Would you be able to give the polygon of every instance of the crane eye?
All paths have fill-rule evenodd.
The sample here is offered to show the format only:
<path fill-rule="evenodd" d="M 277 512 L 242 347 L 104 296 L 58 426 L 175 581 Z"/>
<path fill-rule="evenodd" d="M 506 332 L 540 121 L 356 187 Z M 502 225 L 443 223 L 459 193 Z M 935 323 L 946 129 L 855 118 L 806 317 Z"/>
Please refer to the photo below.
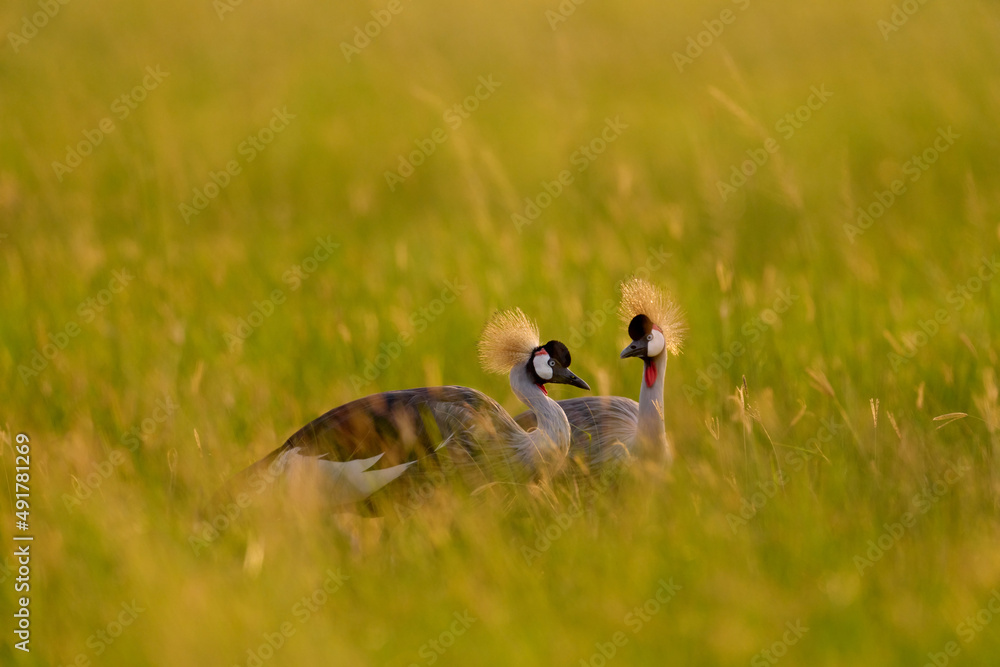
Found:
<path fill-rule="evenodd" d="M 665 348 L 665 340 L 661 331 L 657 329 L 653 329 L 647 336 L 647 342 L 646 356 L 649 358 L 654 358 L 661 354 Z"/>
<path fill-rule="evenodd" d="M 550 359 L 547 364 L 551 367 L 555 367 L 556 363 L 554 360 Z"/>

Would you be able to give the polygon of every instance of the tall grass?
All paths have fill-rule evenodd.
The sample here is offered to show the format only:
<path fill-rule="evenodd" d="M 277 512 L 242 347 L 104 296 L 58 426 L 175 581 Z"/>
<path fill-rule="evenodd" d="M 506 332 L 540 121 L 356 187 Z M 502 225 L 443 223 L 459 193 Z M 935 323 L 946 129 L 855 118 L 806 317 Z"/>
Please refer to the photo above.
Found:
<path fill-rule="evenodd" d="M 342 46 L 386 4 L 242 3 L 220 18 L 212 2 L 67 4 L 25 43 L 0 49 L 0 190 L 2 446 L 8 498 L 14 494 L 13 434 L 31 436 L 32 652 L 24 655 L 5 628 L 0 658 L 20 664 L 252 664 L 262 645 L 281 643 L 266 664 L 694 664 L 819 665 L 923 665 L 939 653 L 955 664 L 991 664 L 1000 649 L 1000 627 L 989 610 L 966 626 L 1000 586 L 997 360 L 999 293 L 982 262 L 996 256 L 1000 232 L 998 11 L 992 2 L 927 3 L 885 39 L 878 22 L 892 17 L 892 3 L 585 3 L 552 29 L 554 3 L 407 2 L 349 63 Z M 669 362 L 665 414 L 677 461 L 666 474 L 640 469 L 611 491 L 584 482 L 469 496 L 442 491 L 420 499 L 404 517 L 373 522 L 332 515 L 269 489 L 206 544 L 191 541 L 199 507 L 231 476 L 328 408 L 374 391 L 442 383 L 475 386 L 520 411 L 504 380 L 481 372 L 474 352 L 478 333 L 493 309 L 519 306 L 538 321 L 544 337 L 571 342 L 575 369 L 600 394 L 637 395 L 640 365 L 617 360 L 626 333 L 607 308 L 619 280 L 644 269 L 685 307 L 691 333 L 684 352 Z M 393 190 L 384 176 L 439 128 L 445 139 Z M 734 19 L 680 72 L 674 56 L 724 11 Z M 69 174 L 52 168 L 106 118 L 115 126 Z M 770 140 L 778 147 L 723 201 L 718 187 Z M 499 85 L 456 127 L 445 113 L 491 76 Z M 551 184 L 567 169 L 573 178 L 530 225 L 514 224 Z M 888 194 L 897 178 L 906 186 L 860 236 L 844 229 Z M 790 134 L 778 124 L 823 87 L 833 94 Z M 906 164 L 950 128 L 959 136 L 925 171 Z M 295 117 L 261 150 L 240 147 L 284 110 Z M 21 0 L 0 7 L 1 23 L 16 33 L 39 5 Z M 119 97 L 142 85 L 149 66 L 167 72 L 124 117 Z M 610 121 L 627 126 L 591 162 L 579 153 Z M 109 644 L 99 637 L 134 600 L 134 620 Z M 179 207 L 212 190 L 213 177 L 225 187 L 188 221 Z M 5 512 L 3 560 L 11 567 L 13 516 Z M 15 609 L 14 573 L 5 572 L 2 608 Z M 44 348 L 76 325 L 62 349 Z M 135 275 L 118 293 L 115 271 Z M 768 311 L 785 294 L 786 312 Z"/>

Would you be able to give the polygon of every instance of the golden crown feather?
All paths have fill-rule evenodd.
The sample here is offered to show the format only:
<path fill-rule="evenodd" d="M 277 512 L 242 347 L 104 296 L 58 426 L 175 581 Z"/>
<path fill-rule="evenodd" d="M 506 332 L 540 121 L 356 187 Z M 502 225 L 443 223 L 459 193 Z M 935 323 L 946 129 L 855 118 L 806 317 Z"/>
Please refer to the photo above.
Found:
<path fill-rule="evenodd" d="M 540 345 L 537 326 L 519 309 L 500 311 L 492 316 L 485 327 L 478 346 L 481 364 L 486 371 L 506 375 L 513 367 L 527 362 L 533 350 Z"/>
<path fill-rule="evenodd" d="M 621 300 L 620 313 L 623 320 L 627 323 L 640 314 L 647 316 L 662 331 L 667 349 L 674 355 L 680 352 L 687 329 L 681 309 L 664 291 L 642 278 L 633 277 L 621 283 Z"/>

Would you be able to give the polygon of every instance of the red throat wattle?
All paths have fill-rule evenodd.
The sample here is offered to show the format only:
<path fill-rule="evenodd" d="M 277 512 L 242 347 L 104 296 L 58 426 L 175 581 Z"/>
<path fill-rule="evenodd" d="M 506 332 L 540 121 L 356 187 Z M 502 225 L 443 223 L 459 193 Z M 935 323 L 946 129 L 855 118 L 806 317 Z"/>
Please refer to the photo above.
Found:
<path fill-rule="evenodd" d="M 538 384 L 540 385 L 536 385 L 542 391 L 543 395 L 544 393 L 547 397 L 548 395 L 547 391 L 544 385 Z"/>
<path fill-rule="evenodd" d="M 649 363 L 644 370 L 644 377 L 645 383 L 648 388 L 652 388 L 657 378 L 657 369 L 654 363 Z"/>

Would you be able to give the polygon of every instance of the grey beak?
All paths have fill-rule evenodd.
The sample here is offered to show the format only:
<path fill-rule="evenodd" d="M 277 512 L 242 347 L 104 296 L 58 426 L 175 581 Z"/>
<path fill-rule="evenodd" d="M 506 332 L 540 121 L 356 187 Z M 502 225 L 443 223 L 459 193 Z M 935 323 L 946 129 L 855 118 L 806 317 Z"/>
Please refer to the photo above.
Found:
<path fill-rule="evenodd" d="M 589 391 L 590 387 L 586 382 L 577 376 L 567 368 L 558 367 L 554 370 L 553 377 L 549 382 L 567 384 Z"/>
<path fill-rule="evenodd" d="M 620 354 L 620 358 L 623 359 L 635 357 L 645 357 L 647 348 L 645 339 L 632 341 Z"/>

